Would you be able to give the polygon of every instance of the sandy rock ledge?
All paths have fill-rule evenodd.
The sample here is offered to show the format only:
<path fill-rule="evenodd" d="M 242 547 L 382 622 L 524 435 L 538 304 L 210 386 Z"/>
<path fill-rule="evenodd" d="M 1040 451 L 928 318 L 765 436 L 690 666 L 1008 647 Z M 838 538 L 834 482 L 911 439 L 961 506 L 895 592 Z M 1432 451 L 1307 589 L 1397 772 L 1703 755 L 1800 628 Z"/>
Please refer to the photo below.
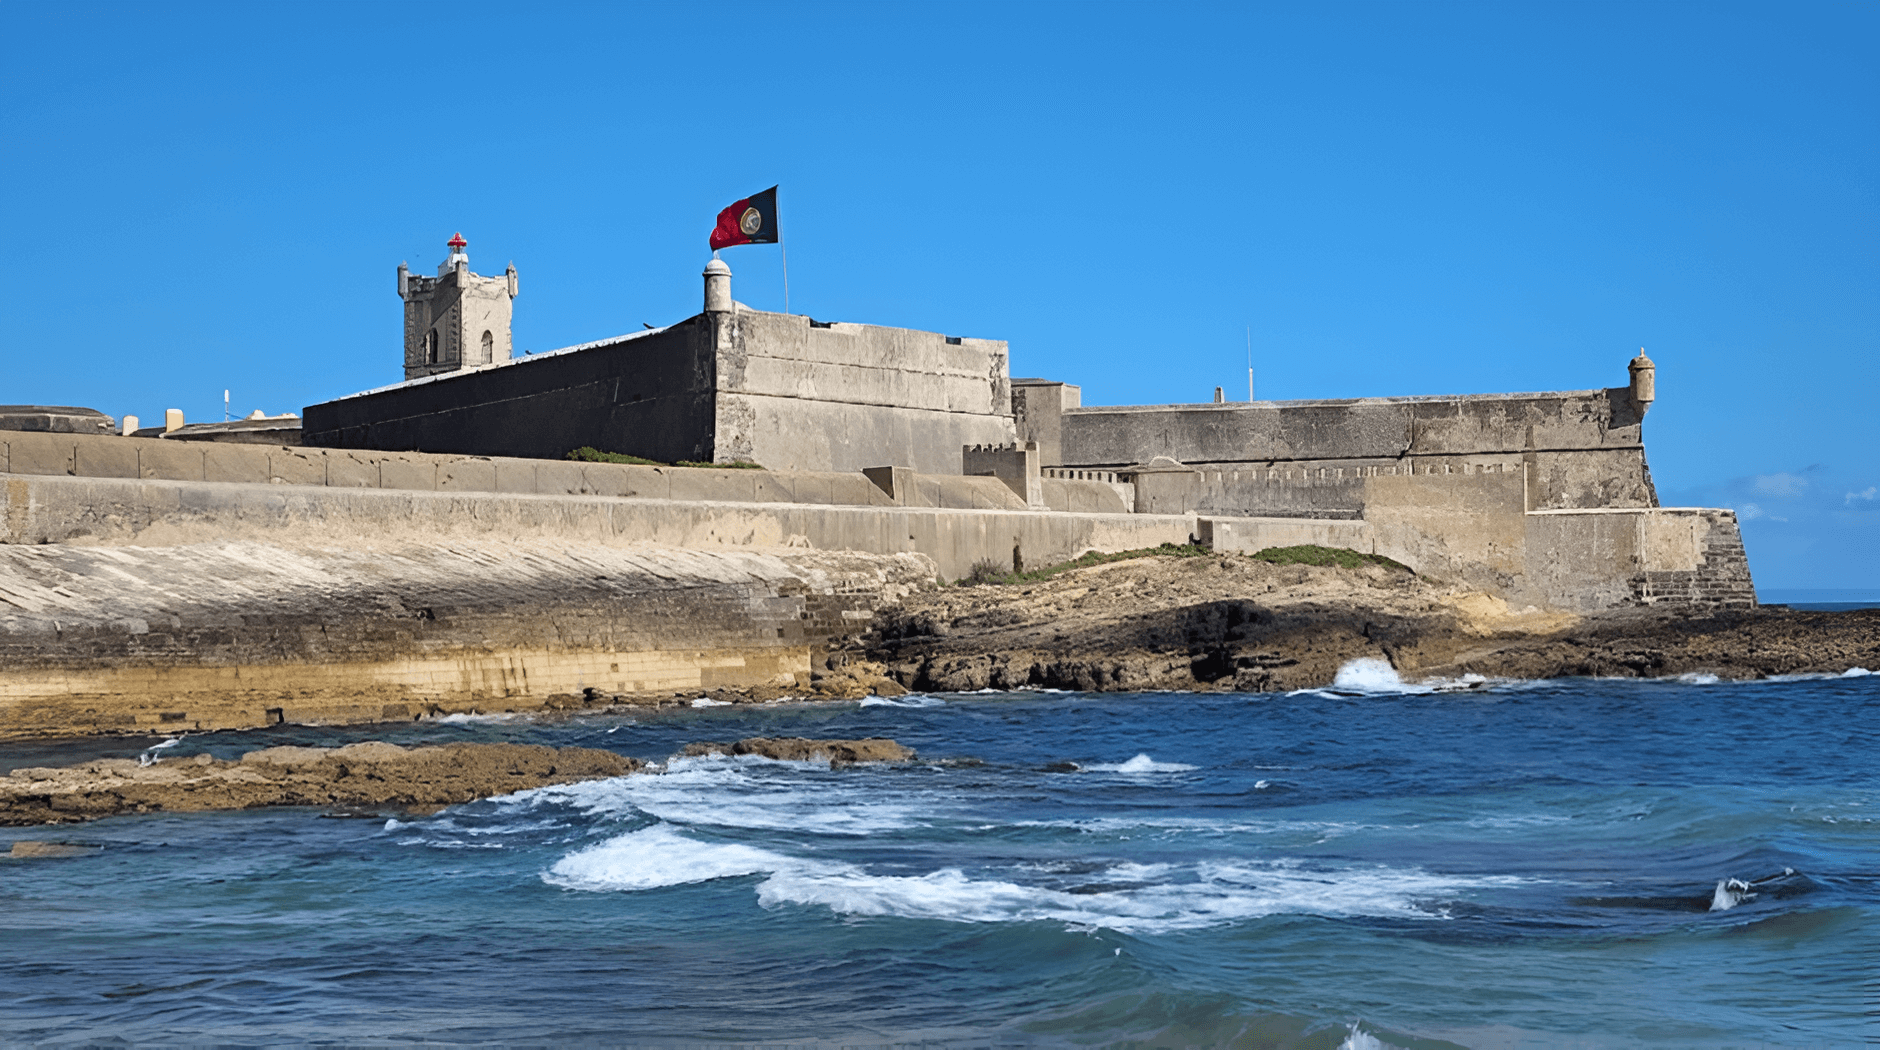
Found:
<path fill-rule="evenodd" d="M 454 744 L 410 749 L 375 740 L 334 748 L 279 747 L 249 752 L 238 761 L 224 761 L 205 755 L 144 765 L 130 759 L 104 759 L 63 768 L 21 768 L 0 779 L 0 827 L 80 822 L 123 813 L 174 812 L 254 808 L 268 806 L 382 806 L 437 807 L 547 785 L 623 775 L 641 768 L 640 761 L 603 750 L 504 744 Z"/>
<path fill-rule="evenodd" d="M 753 755 L 776 760 L 801 761 L 827 760 L 833 768 L 868 762 L 906 762 L 916 759 L 916 752 L 890 739 L 868 738 L 857 740 L 789 738 L 748 738 L 731 744 L 707 742 L 688 744 L 679 754 L 690 757 L 718 754 L 737 756 Z"/>

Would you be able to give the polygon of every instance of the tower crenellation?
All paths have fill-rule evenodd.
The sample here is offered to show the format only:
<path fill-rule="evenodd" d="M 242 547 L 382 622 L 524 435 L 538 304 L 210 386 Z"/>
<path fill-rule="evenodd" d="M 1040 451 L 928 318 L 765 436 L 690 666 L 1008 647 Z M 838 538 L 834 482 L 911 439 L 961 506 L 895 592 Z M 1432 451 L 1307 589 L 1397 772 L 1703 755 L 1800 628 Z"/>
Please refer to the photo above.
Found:
<path fill-rule="evenodd" d="M 449 253 L 433 277 L 412 273 L 405 262 L 398 266 L 398 291 L 405 304 L 404 371 L 407 380 L 507 361 L 512 357 L 512 300 L 518 293 L 518 280 L 513 262 L 502 275 L 485 277 L 470 271 L 466 240 L 458 232 L 447 244 Z"/>

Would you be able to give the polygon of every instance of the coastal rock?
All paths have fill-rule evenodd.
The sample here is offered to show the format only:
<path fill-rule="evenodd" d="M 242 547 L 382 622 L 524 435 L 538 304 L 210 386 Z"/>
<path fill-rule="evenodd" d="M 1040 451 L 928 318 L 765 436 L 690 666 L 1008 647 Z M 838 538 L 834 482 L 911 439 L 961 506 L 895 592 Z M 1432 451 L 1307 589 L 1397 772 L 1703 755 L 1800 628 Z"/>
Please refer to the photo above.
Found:
<path fill-rule="evenodd" d="M 1729 679 L 1880 668 L 1880 611 L 1804 612 L 1779 608 L 1699 610 L 1684 606 L 1621 609 L 1587 615 L 1510 607 L 1500 599 L 1376 565 L 1354 569 L 1273 564 L 1241 555 L 1178 558 L 1157 556 L 1092 566 L 1028 583 L 940 588 L 911 596 L 878 618 L 876 633 L 864 640 L 866 655 L 907 688 L 929 692 L 1051 688 L 1086 691 L 1214 690 L 1269 692 L 1330 685 L 1343 665 L 1358 658 L 1383 659 L 1406 678 L 1607 676 L 1661 677 L 1704 672 Z"/>
<path fill-rule="evenodd" d="M 126 759 L 97 760 L 69 767 L 20 769 L 0 779 L 0 825 L 26 825 L 83 821 L 124 813 L 237 809 L 284 805 L 436 807 L 546 785 L 623 775 L 641 768 L 641 762 L 605 750 L 504 744 L 455 744 L 410 749 L 372 740 L 336 748 L 277 747 L 248 753 L 233 762 L 202 755 L 145 765 Z"/>
<path fill-rule="evenodd" d="M 19 840 L 12 843 L 8 856 L 15 859 L 66 858 L 86 855 L 98 852 L 97 847 L 64 843 L 26 840 Z"/>
<path fill-rule="evenodd" d="M 850 739 L 761 738 L 743 739 L 734 743 L 705 742 L 689 744 L 679 754 L 686 757 L 720 754 L 733 756 L 754 755 L 775 760 L 798 761 L 828 760 L 832 768 L 863 762 L 904 762 L 916 759 L 916 752 L 890 739 L 880 738 Z"/>

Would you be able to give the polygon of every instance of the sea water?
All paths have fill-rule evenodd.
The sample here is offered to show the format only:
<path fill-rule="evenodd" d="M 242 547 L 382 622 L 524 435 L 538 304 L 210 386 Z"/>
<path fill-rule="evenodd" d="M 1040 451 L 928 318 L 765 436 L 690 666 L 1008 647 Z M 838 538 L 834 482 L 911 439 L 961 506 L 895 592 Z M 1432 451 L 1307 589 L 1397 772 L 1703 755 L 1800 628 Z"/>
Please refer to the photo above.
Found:
<path fill-rule="evenodd" d="M 156 762 L 291 743 L 502 741 L 602 747 L 664 764 L 661 773 L 539 789 L 417 816 L 300 809 L 134 816 L 10 835 L 101 846 L 84 857 L 0 861 L 0 1043 L 490 1043 L 690 1046 L 1789 1047 L 1856 1046 L 1880 1038 L 1875 1003 L 1880 937 L 1880 675 L 1758 682 L 1573 680 L 1409 689 L 1381 665 L 1355 665 L 1331 689 L 1258 695 L 987 693 L 845 703 L 714 706 L 557 720 L 493 718 L 345 729 L 295 727 L 186 737 L 173 743 L 78 741 L 0 748 L 0 767 L 141 754 Z M 686 742 L 758 736 L 891 737 L 920 750 L 918 764 L 842 768 L 750 758 L 672 758 Z"/>

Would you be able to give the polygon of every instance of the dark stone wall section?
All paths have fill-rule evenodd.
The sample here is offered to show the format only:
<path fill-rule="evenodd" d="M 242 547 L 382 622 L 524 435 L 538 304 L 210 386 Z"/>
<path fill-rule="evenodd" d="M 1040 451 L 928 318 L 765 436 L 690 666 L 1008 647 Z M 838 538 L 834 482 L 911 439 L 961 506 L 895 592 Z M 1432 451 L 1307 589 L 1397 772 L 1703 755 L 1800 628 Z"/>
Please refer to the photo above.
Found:
<path fill-rule="evenodd" d="M 302 444 L 312 447 L 556 459 L 583 445 L 665 462 L 713 460 L 715 362 L 708 323 L 696 317 L 667 329 L 576 352 L 518 359 L 498 367 L 455 373 L 304 408 Z"/>

